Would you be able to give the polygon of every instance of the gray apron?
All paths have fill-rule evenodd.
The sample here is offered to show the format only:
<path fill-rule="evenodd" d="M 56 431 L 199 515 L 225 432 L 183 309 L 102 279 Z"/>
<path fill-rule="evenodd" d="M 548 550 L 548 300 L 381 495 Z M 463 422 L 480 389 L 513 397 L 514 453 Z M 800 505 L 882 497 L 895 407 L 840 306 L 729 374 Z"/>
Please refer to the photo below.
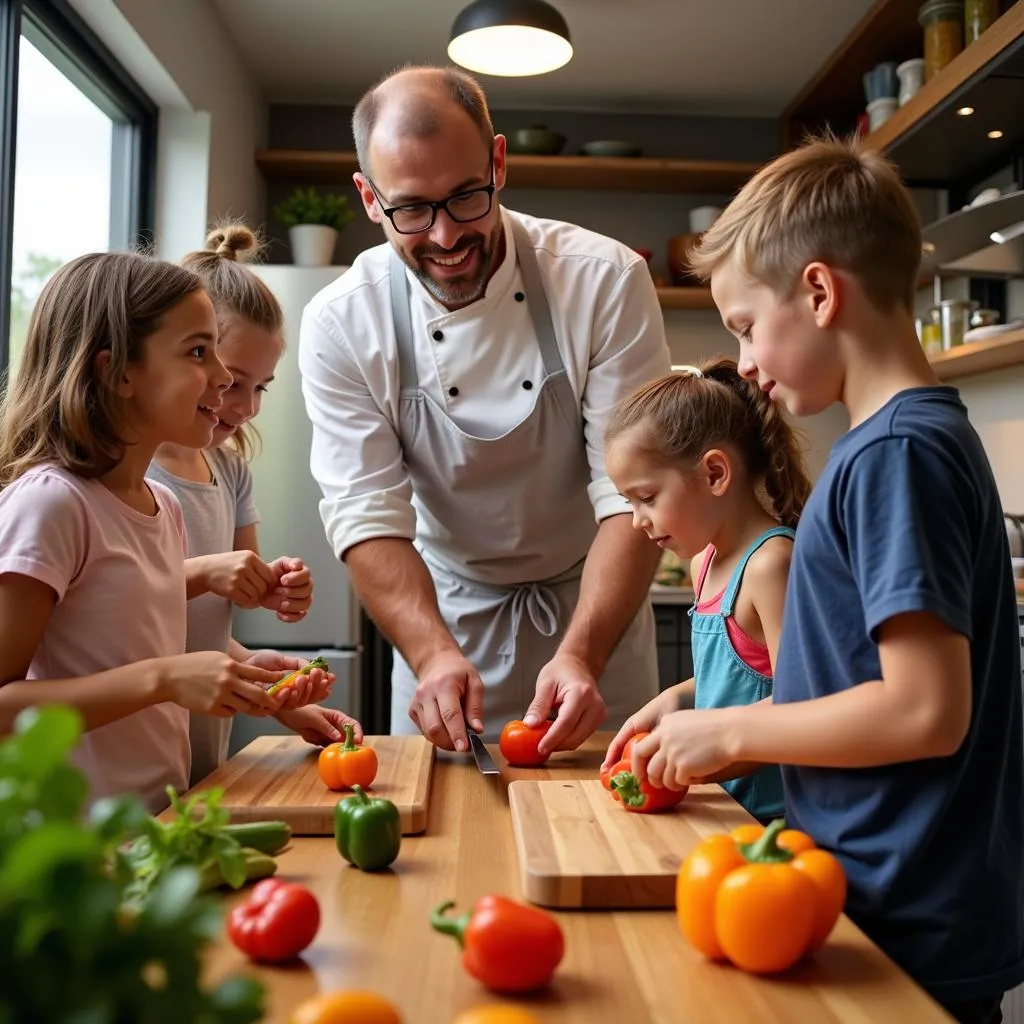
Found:
<path fill-rule="evenodd" d="M 499 438 L 477 438 L 460 429 L 431 397 L 419 388 L 411 324 L 410 286 L 404 263 L 392 252 L 390 286 L 400 372 L 400 436 L 417 516 L 416 544 L 435 582 L 440 613 L 466 658 L 474 665 L 484 684 L 484 739 L 495 740 L 506 720 L 521 718 L 533 698 L 539 671 L 555 654 L 578 599 L 583 564 L 597 529 L 587 491 L 589 480 L 582 417 L 559 351 L 533 246 L 524 229 L 513 220 L 512 231 L 528 309 L 546 372 L 531 413 Z M 653 612 L 646 601 L 611 656 L 598 686 L 609 709 L 608 728 L 615 728 L 658 692 Z M 407 714 L 418 680 L 396 650 L 392 679 L 391 733 L 409 735 L 417 730 Z"/>

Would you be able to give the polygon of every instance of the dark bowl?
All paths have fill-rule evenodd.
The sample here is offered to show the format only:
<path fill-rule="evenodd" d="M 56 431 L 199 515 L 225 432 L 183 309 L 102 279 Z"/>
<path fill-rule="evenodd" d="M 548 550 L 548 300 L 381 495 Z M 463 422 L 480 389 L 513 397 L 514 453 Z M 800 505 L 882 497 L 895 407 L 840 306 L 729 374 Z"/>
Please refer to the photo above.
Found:
<path fill-rule="evenodd" d="M 542 125 L 537 125 L 515 130 L 507 136 L 507 146 L 508 152 L 518 154 L 547 155 L 556 155 L 560 153 L 566 141 L 565 136 Z"/>

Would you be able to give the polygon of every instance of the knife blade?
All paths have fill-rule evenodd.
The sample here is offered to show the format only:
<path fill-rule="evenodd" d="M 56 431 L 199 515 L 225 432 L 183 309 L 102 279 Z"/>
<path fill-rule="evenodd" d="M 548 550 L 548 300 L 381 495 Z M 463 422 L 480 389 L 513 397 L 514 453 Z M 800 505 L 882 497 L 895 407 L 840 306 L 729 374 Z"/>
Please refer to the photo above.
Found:
<path fill-rule="evenodd" d="M 468 729 L 470 744 L 480 773 L 486 776 L 501 774 L 492 757 L 478 734 Z"/>

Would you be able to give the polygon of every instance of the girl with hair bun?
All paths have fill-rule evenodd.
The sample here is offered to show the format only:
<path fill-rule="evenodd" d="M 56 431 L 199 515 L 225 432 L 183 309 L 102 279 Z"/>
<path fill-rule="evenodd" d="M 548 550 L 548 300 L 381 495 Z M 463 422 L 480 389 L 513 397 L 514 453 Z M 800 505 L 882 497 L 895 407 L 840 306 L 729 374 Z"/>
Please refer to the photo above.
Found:
<path fill-rule="evenodd" d="M 794 532 L 810 488 L 796 433 L 770 398 L 753 382 L 740 378 L 735 361 L 720 357 L 699 367 L 686 367 L 643 386 L 615 409 L 606 427 L 605 450 L 608 474 L 634 510 L 634 527 L 690 563 L 696 601 L 691 611 L 694 678 L 665 690 L 626 721 L 607 750 L 605 767 L 616 764 L 629 737 L 644 731 L 652 734 L 636 745 L 634 758 L 654 785 L 678 788 L 670 759 L 674 713 L 692 708 L 724 707 L 770 699 Z M 755 817 L 768 821 L 784 812 L 782 785 L 778 766 L 734 765 L 717 780 Z"/>
<path fill-rule="evenodd" d="M 210 232 L 205 249 L 187 254 L 181 265 L 198 277 L 214 305 L 219 335 L 217 353 L 232 378 L 219 409 L 211 444 L 203 450 L 175 444 L 160 445 L 147 475 L 171 489 L 182 504 L 188 541 L 188 650 L 219 650 L 264 668 L 290 671 L 303 665 L 302 660 L 272 651 L 250 652 L 231 637 L 233 606 L 272 609 L 283 622 L 298 622 L 305 616 L 313 597 L 309 569 L 297 558 L 279 557 L 269 562 L 260 557 L 257 535 L 259 516 L 253 500 L 249 460 L 258 451 L 259 437 L 252 424 L 284 350 L 282 309 L 271 291 L 244 263 L 259 253 L 261 247 L 254 232 L 243 223 L 229 223 Z M 326 697 L 334 676 L 314 668 L 308 677 L 302 677 L 277 719 L 312 743 L 322 744 L 342 739 L 341 726 L 355 724 L 357 738 L 362 738 L 359 724 L 341 712 L 308 702 Z M 218 766 L 227 755 L 232 720 L 194 714 L 190 723 L 193 785 Z"/>

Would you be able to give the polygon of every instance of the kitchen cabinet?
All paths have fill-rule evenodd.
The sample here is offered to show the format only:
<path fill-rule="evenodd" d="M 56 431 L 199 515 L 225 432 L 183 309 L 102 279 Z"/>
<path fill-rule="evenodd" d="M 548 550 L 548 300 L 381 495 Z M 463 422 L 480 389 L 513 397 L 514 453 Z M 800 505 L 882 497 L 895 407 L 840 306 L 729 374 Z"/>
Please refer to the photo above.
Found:
<path fill-rule="evenodd" d="M 659 687 L 663 690 L 693 676 L 690 623 L 688 612 L 691 603 L 658 603 L 655 597 L 654 609 L 659 677 Z"/>

